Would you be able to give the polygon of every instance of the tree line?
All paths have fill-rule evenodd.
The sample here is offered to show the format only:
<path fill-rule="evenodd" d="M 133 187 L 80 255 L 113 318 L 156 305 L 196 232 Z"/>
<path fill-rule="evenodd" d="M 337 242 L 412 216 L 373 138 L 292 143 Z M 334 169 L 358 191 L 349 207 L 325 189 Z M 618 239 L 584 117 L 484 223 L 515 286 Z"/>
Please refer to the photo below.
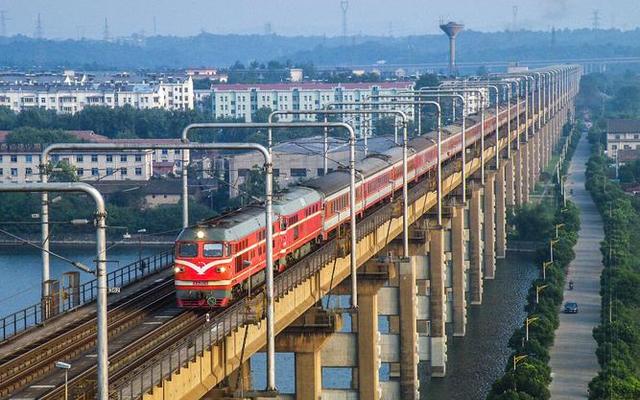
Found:
<path fill-rule="evenodd" d="M 554 262 L 546 268 L 546 280 L 539 278 L 533 281 L 529 290 L 526 307 L 527 317 L 538 318 L 529 324 L 529 341 L 525 340 L 525 322 L 513 332 L 508 344 L 512 352 L 505 368 L 505 374 L 493 383 L 486 400 L 546 400 L 550 398 L 549 386 L 552 380 L 551 375 L 549 350 L 553 343 L 556 329 L 559 325 L 559 310 L 562 303 L 567 268 L 575 256 L 573 249 L 577 241 L 580 225 L 578 208 L 569 200 L 564 208 L 558 186 L 556 186 L 555 198 L 551 201 L 547 201 L 536 204 L 527 204 L 516 210 L 515 214 L 511 221 L 516 227 L 514 236 L 536 241 L 540 243 L 535 256 L 537 266 L 548 260 L 548 243 L 555 237 L 555 225 L 565 224 L 558 232 L 558 241 L 554 246 Z M 579 139 L 580 131 L 573 128 L 571 142 L 562 168 L 566 170 Z M 514 357 L 523 357 L 514 370 Z M 540 292 L 536 303 L 536 290 L 546 285 Z"/>

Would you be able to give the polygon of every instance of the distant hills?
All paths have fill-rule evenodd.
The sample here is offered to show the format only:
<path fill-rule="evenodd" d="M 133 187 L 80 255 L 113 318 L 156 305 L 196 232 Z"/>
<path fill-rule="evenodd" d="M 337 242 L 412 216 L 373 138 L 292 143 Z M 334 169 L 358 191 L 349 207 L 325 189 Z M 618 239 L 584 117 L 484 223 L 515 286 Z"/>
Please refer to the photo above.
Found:
<path fill-rule="evenodd" d="M 399 37 L 356 36 L 347 38 L 314 36 L 289 37 L 274 35 L 222 35 L 204 33 L 191 37 L 156 36 L 147 38 L 139 36 L 111 42 L 92 40 L 38 40 L 23 36 L 0 38 L 0 67 L 26 69 L 53 68 L 106 69 L 153 69 L 207 66 L 226 67 L 237 61 L 246 64 L 254 60 L 265 62 L 272 60 L 283 62 L 290 60 L 295 64 L 310 62 L 317 66 L 333 65 L 372 64 L 381 60 L 394 64 L 408 64 L 446 61 L 448 42 L 444 35 L 430 35 Z M 553 32 L 536 32 L 528 31 L 487 33 L 471 31 L 464 31 L 458 38 L 458 62 L 498 61 L 518 61 L 567 58 L 594 58 L 640 56 L 640 31 L 585 30 L 560 30 Z"/>

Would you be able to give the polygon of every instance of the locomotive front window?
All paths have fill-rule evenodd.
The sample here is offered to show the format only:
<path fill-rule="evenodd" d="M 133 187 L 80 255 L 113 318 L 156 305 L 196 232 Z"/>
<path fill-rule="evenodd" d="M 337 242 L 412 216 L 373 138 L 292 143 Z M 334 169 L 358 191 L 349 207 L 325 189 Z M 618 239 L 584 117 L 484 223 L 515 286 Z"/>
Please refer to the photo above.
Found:
<path fill-rule="evenodd" d="M 203 252 L 205 257 L 219 257 L 223 256 L 223 245 L 220 243 L 205 243 L 203 247 Z"/>
<path fill-rule="evenodd" d="M 186 242 L 182 242 L 184 243 L 179 243 L 178 248 L 178 256 L 181 257 L 196 257 L 198 253 L 198 248 L 196 243 Z"/>

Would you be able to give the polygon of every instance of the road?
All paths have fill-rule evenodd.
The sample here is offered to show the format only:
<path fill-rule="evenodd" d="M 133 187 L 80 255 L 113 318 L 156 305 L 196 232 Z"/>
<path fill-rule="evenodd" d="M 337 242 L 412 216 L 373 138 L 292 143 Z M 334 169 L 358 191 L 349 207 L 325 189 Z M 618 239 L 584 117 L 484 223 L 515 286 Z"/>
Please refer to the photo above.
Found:
<path fill-rule="evenodd" d="M 600 276 L 603 266 L 601 262 L 600 243 L 604 238 L 603 223 L 596 207 L 585 187 L 585 166 L 590 154 L 590 146 L 585 135 L 583 135 L 571 162 L 567 184 L 568 193 L 573 193 L 570 197 L 580 210 L 581 229 L 575 250 L 576 257 L 569 267 L 569 275 L 567 281 L 574 280 L 574 291 L 565 286 L 564 301 L 576 301 L 579 306 L 579 314 L 560 314 L 560 327 L 556 331 L 555 341 L 551 350 L 550 363 L 552 370 L 551 399 L 558 400 L 587 399 L 588 382 L 597 374 L 599 367 L 595 353 L 596 343 L 592 335 L 593 328 L 598 325 L 601 307 L 600 288 Z"/>

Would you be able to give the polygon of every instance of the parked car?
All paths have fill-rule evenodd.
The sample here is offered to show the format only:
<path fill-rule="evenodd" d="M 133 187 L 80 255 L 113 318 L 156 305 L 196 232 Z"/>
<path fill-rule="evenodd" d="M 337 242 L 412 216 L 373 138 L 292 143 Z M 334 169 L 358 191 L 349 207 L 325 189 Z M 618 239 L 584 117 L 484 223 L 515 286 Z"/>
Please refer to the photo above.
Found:
<path fill-rule="evenodd" d="M 564 306 L 564 313 L 578 313 L 578 304 L 575 302 L 566 302 Z"/>

